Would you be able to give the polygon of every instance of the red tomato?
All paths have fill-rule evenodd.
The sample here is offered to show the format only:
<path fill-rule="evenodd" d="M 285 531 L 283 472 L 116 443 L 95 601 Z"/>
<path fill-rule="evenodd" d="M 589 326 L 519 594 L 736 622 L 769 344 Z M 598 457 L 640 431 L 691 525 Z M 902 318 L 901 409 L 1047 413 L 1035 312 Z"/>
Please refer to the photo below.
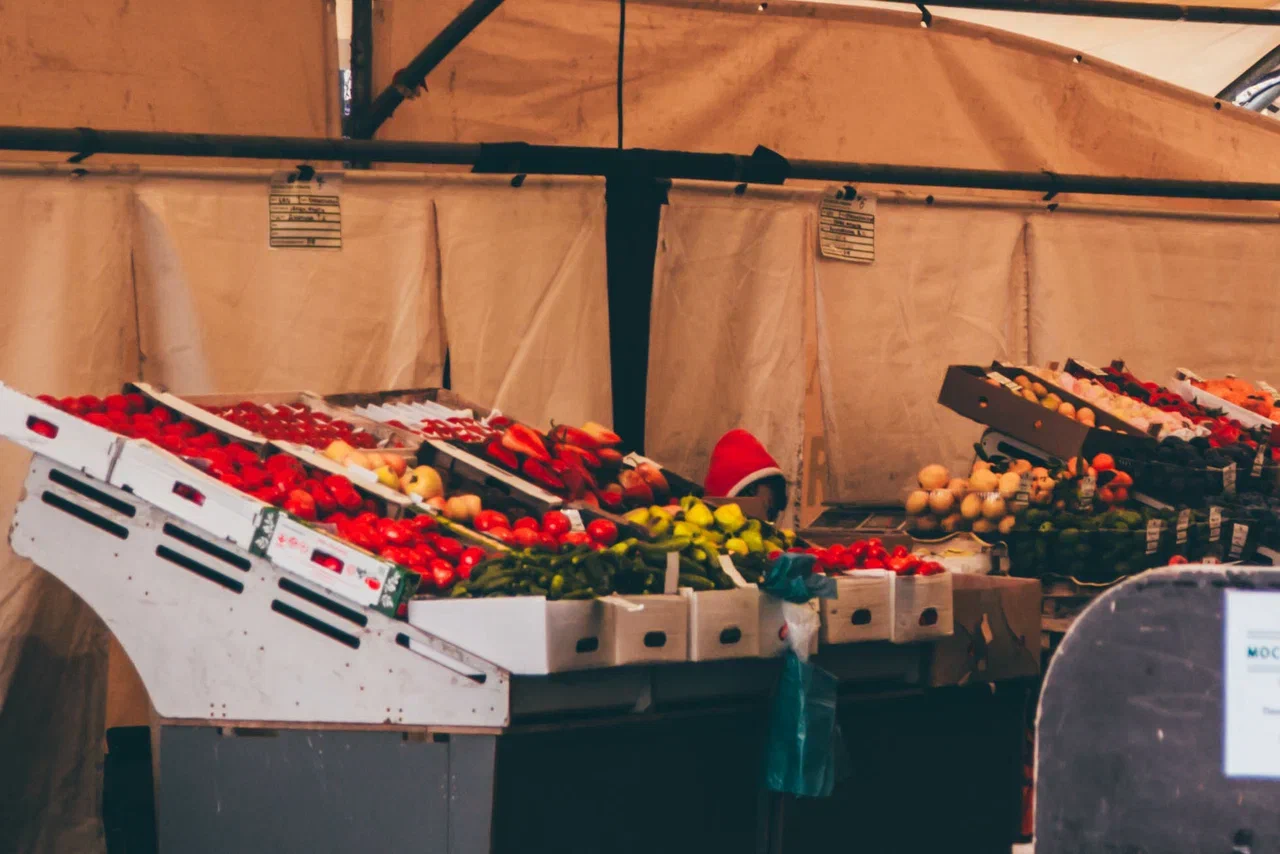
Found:
<path fill-rule="evenodd" d="M 543 532 L 553 537 L 558 538 L 570 531 L 572 526 L 567 515 L 559 511 L 549 511 L 543 515 L 541 528 Z"/>
<path fill-rule="evenodd" d="M 613 545 L 618 539 L 618 528 L 612 521 L 605 519 L 595 519 L 587 525 L 587 532 L 591 539 L 598 543 L 607 546 Z"/>
<path fill-rule="evenodd" d="M 592 543 L 591 537 L 585 532 L 580 532 L 570 531 L 561 538 L 562 543 L 571 547 L 588 546 Z"/>
<path fill-rule="evenodd" d="M 520 548 L 534 548 L 539 544 L 541 534 L 532 527 L 528 526 L 514 528 L 511 534 L 511 543 Z M 519 522 L 525 520 L 520 520 L 516 523 L 519 527 Z"/>
<path fill-rule="evenodd" d="M 882 569 L 886 568 L 885 562 L 878 558 L 868 558 L 863 561 L 862 568 L 867 569 Z"/>
<path fill-rule="evenodd" d="M 536 531 L 540 531 L 540 526 L 537 520 L 532 517 L 524 517 L 515 521 L 512 530 L 529 529 Z"/>

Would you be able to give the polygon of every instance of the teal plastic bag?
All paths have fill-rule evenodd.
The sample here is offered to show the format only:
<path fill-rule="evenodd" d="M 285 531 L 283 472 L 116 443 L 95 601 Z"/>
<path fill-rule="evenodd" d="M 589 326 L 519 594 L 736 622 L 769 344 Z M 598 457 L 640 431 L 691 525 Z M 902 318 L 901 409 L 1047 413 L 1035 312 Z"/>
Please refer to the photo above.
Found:
<path fill-rule="evenodd" d="M 763 592 L 794 603 L 802 603 L 814 598 L 837 599 L 835 579 L 816 571 L 816 559 L 811 555 L 800 553 L 783 553 L 770 567 L 760 585 Z"/>
<path fill-rule="evenodd" d="M 841 740 L 836 715 L 837 680 L 834 675 L 788 652 L 785 658 L 771 713 L 766 741 L 765 786 L 770 791 L 806 797 L 825 797 L 831 794 L 841 770 L 838 761 Z"/>

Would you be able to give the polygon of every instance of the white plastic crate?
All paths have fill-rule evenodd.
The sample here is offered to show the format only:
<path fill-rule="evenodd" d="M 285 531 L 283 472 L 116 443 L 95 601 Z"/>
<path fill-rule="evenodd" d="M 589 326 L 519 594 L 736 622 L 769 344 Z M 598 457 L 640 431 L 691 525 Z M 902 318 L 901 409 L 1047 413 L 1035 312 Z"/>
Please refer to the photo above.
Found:
<path fill-rule="evenodd" d="M 894 620 L 893 601 L 893 573 L 886 570 L 857 570 L 851 574 L 836 577 L 837 599 L 821 600 L 821 639 L 824 644 L 839 644 L 864 641 L 882 641 L 891 639 Z"/>
<path fill-rule="evenodd" d="M 409 603 L 408 618 L 410 623 L 473 652 L 515 674 L 541 675 L 611 665 L 613 658 L 612 640 L 605 627 L 605 605 L 598 600 L 550 601 L 542 596 L 475 598 L 416 598 Z"/>
<path fill-rule="evenodd" d="M 0 435 L 35 452 L 103 481 L 108 479 L 123 437 L 107 429 L 99 427 L 0 383 Z"/>
<path fill-rule="evenodd" d="M 274 563 L 361 605 L 376 608 L 393 615 L 398 602 L 404 594 L 403 587 L 411 582 L 414 576 L 392 562 L 384 560 L 301 522 L 284 512 L 271 508 L 265 515 L 267 520 L 260 528 L 261 535 L 269 538 L 264 552 Z M 336 561 L 337 568 L 326 565 Z"/>
<path fill-rule="evenodd" d="M 260 528 L 266 520 L 264 514 L 271 506 L 208 475 L 174 455 L 145 440 L 124 440 L 110 479 L 111 484 L 126 490 L 219 538 L 228 540 L 246 549 L 251 549 Z"/>
<path fill-rule="evenodd" d="M 893 621 L 890 640 L 895 643 L 908 643 L 952 635 L 954 630 L 953 581 L 951 572 L 926 576 L 910 576 L 894 575 L 892 580 L 893 608 Z"/>

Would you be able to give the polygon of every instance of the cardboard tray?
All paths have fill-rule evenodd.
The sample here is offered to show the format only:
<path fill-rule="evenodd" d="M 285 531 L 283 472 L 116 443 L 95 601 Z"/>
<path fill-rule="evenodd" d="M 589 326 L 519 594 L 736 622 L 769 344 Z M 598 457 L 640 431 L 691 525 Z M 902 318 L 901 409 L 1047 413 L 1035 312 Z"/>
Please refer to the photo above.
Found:
<path fill-rule="evenodd" d="M 893 619 L 893 573 L 886 570 L 862 570 L 836 577 L 837 599 L 820 600 L 821 638 L 823 644 L 839 644 L 872 641 L 885 641 L 891 638 Z"/>
<path fill-rule="evenodd" d="M 985 369 L 977 366 L 952 365 L 947 370 L 938 401 L 959 414 L 996 429 L 1028 444 L 1063 458 L 1082 455 L 1091 457 L 1096 453 L 1130 454 L 1152 440 L 1118 418 L 1095 409 L 1095 422 L 1098 427 L 1109 426 L 1112 430 L 1093 429 L 987 382 L 988 373 L 1002 373 L 1011 379 L 1026 372 L 1013 368 Z M 1045 382 L 1065 401 L 1077 406 L 1094 407 L 1072 395 Z M 1029 374 L 1037 382 L 1044 382 Z"/>
<path fill-rule="evenodd" d="M 688 598 L 690 619 L 688 661 L 700 661 L 753 657 L 759 656 L 760 607 L 758 600 L 762 595 L 757 588 L 751 586 L 729 590 L 694 591 L 683 587 L 680 592 Z"/>
<path fill-rule="evenodd" d="M 109 430 L 95 425 L 0 383 L 0 435 L 28 449 L 102 481 L 108 481 L 124 438 Z M 37 427 L 55 435 L 49 436 L 36 432 Z"/>
<path fill-rule="evenodd" d="M 688 597 L 677 594 L 604 597 L 606 634 L 610 637 L 613 655 L 610 663 L 615 666 L 679 662 L 688 661 L 690 610 Z"/>
<path fill-rule="evenodd" d="M 606 627 L 606 605 L 599 600 L 567 601 L 549 601 L 540 595 L 475 599 L 416 597 L 409 603 L 408 620 L 411 624 L 485 659 L 514 674 L 539 675 L 608 666 L 614 661 L 614 642 Z"/>
<path fill-rule="evenodd" d="M 935 642 L 928 681 L 931 686 L 944 686 L 1034 677 L 1040 673 L 1040 646 L 1042 599 L 1041 585 L 1037 580 L 994 576 L 958 576 L 953 579 L 954 635 Z"/>

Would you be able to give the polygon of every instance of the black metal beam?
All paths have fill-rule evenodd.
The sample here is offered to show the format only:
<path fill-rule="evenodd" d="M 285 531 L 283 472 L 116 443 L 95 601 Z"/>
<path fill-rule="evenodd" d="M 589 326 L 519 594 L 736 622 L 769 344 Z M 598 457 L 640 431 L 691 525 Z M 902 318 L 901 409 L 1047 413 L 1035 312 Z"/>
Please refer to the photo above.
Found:
<path fill-rule="evenodd" d="M 881 2 L 947 8 L 958 8 L 1074 16 L 1202 23 L 1254 25 L 1280 25 L 1280 14 L 1279 10 L 1161 3 L 1133 2 L 1129 0 L 941 0 L 934 2 L 911 0 L 877 0 Z"/>
<path fill-rule="evenodd" d="M 376 98 L 365 113 L 359 116 L 354 125 L 353 138 L 370 139 L 406 98 L 414 96 L 419 88 L 423 87 L 427 76 L 451 51 L 501 4 L 504 0 L 472 0 L 411 62 L 397 73 L 392 82 Z"/>
<path fill-rule="evenodd" d="M 696 179 L 739 183 L 780 184 L 789 179 L 807 179 L 838 183 L 900 185 L 1015 191 L 1240 200 L 1280 201 L 1280 183 L 1260 183 L 1155 179 L 1039 172 L 1015 172 L 813 160 L 788 160 L 762 147 L 750 156 L 659 150 L 534 145 L 525 143 L 452 143 L 229 135 L 178 134 L 158 132 L 0 126 L 0 150 L 57 151 L 84 157 L 99 153 L 308 161 L 356 161 L 472 166 L 474 172 L 497 174 L 624 175 L 664 179 Z"/>

